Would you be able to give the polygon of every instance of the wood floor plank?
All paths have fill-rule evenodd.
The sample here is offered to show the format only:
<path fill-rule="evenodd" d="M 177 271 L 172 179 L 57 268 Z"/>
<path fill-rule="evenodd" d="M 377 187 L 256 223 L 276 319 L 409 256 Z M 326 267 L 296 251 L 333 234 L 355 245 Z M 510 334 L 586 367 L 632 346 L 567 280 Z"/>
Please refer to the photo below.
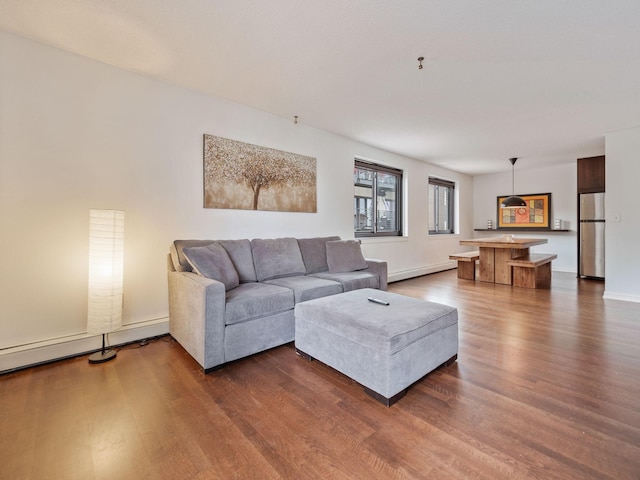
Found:
<path fill-rule="evenodd" d="M 459 317 L 459 353 L 457 363 L 438 369 L 415 383 L 400 401 L 388 409 L 365 394 L 359 384 L 322 363 L 297 356 L 292 343 L 234 362 L 206 375 L 172 337 L 164 336 L 139 349 L 135 344 L 122 349 L 114 361 L 90 366 L 85 356 L 0 375 L 0 479 L 80 478 L 84 480 L 114 478 L 193 479 L 245 478 L 350 479 L 636 479 L 640 477 L 640 304 L 602 299 L 604 282 L 580 280 L 573 275 L 554 271 L 550 290 L 525 289 L 457 278 L 455 270 L 389 284 L 390 291 L 458 307 Z"/>

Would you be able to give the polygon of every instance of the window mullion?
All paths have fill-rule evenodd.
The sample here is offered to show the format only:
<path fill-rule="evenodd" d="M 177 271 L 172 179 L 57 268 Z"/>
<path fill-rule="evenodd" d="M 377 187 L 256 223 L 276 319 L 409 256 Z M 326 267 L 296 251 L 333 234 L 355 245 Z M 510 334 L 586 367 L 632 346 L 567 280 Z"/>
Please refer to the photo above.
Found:
<path fill-rule="evenodd" d="M 377 182 L 378 176 L 377 172 L 373 172 L 373 180 L 372 185 L 373 183 L 372 196 L 372 210 L 373 228 L 373 232 L 375 235 L 378 231 L 378 223 L 377 200 Z"/>
<path fill-rule="evenodd" d="M 436 232 L 440 231 L 439 230 L 439 214 L 440 210 L 439 205 L 439 185 L 435 184 L 437 185 L 434 185 L 434 199 L 433 197 L 434 205 L 434 227 Z"/>

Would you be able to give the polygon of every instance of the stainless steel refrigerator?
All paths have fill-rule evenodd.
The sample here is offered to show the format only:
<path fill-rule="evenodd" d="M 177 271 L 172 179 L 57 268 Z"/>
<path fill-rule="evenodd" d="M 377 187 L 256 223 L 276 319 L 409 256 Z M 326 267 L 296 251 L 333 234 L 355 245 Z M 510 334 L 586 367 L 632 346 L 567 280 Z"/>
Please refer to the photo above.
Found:
<path fill-rule="evenodd" d="M 604 209 L 605 193 L 580 194 L 580 217 L 579 221 L 580 229 L 579 262 L 579 276 L 590 278 L 604 279 L 605 273 L 605 213 Z"/>

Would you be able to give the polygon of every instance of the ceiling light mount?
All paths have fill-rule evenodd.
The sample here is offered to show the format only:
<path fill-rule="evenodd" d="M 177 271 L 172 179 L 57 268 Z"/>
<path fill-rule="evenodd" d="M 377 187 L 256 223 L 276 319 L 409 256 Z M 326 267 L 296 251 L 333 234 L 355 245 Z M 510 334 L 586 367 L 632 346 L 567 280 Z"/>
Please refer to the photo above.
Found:
<path fill-rule="evenodd" d="M 423 63 L 424 59 L 424 56 L 423 58 L 422 56 L 418 58 L 419 66 L 418 64 L 418 69 L 423 69 L 422 61 Z"/>

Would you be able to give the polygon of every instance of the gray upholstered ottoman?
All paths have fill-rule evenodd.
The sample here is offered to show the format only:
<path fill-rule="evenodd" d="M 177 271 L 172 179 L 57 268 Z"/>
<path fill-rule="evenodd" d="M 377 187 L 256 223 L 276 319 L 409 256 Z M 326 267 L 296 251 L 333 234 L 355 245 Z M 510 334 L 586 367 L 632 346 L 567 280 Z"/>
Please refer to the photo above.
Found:
<path fill-rule="evenodd" d="M 457 310 L 452 307 L 374 289 L 362 289 L 295 304 L 295 346 L 299 354 L 310 359 L 314 358 L 336 369 L 364 386 L 366 392 L 388 406 L 403 396 L 407 388 L 425 375 L 443 364 L 448 365 L 457 360 L 458 340 Z M 384 301 L 389 305 L 382 305 L 368 301 L 369 296 Z"/>

